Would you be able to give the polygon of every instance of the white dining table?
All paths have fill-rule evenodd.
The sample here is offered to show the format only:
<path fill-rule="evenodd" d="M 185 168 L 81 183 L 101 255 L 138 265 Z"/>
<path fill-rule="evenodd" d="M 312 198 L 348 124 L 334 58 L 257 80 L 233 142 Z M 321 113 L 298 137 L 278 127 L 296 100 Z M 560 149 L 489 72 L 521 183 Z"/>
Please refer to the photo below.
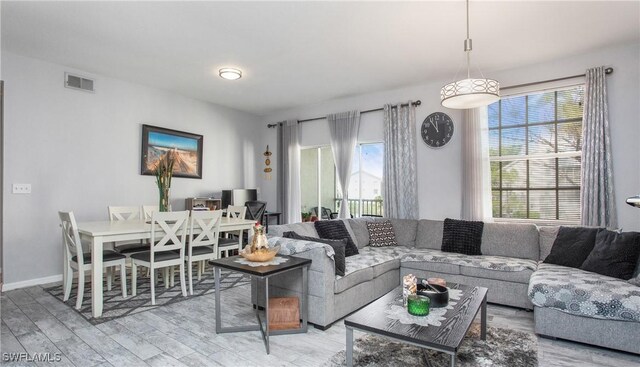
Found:
<path fill-rule="evenodd" d="M 135 220 L 131 221 L 107 221 L 79 222 L 77 225 L 80 238 L 91 243 L 92 268 L 91 277 L 92 313 L 93 317 L 101 317 L 103 310 L 103 252 L 105 244 L 120 241 L 140 240 L 149 239 L 151 236 L 151 225 L 148 221 L 142 220 Z M 219 231 L 224 232 L 243 230 L 249 230 L 249 238 L 253 237 L 253 226 L 256 220 L 251 220 L 234 218 L 222 217 Z M 64 271 L 64 278 L 73 274 L 69 268 L 65 258 Z"/>

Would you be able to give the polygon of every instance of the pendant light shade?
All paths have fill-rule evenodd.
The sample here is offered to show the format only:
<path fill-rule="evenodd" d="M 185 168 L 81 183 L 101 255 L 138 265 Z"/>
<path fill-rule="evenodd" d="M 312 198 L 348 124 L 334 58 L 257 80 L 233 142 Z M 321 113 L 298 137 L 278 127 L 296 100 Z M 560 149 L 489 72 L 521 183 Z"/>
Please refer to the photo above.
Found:
<path fill-rule="evenodd" d="M 467 70 L 467 78 L 450 83 L 442 87 L 441 92 L 441 103 L 443 107 L 454 109 L 470 109 L 488 105 L 497 101 L 500 99 L 500 89 L 499 82 L 493 79 L 479 78 L 471 78 L 471 65 L 470 56 L 472 49 L 472 41 L 469 35 L 469 0 L 466 0 L 466 15 L 467 37 L 464 42 L 464 51 L 466 52 Z"/>
<path fill-rule="evenodd" d="M 497 101 L 500 99 L 499 90 L 499 82 L 492 79 L 464 79 L 445 85 L 441 90 L 441 102 L 442 106 L 453 109 L 469 109 L 488 105 Z"/>

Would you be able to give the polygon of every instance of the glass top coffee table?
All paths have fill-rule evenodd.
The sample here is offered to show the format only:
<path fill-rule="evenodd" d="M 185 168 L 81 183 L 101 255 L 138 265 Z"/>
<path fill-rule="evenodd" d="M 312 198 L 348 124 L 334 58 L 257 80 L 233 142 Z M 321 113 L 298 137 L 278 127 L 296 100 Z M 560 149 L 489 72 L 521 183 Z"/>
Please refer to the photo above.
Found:
<path fill-rule="evenodd" d="M 448 309 L 442 309 L 437 312 L 442 315 L 432 324 L 424 326 L 410 322 L 418 318 L 413 319 L 397 312 L 402 305 L 402 287 L 400 286 L 345 319 L 346 333 L 346 360 L 347 366 L 353 366 L 353 329 L 358 330 L 422 348 L 434 350 L 446 353 L 451 356 L 451 367 L 456 366 L 456 357 L 461 344 L 478 312 L 481 312 L 481 339 L 486 341 L 486 314 L 487 288 L 461 285 L 449 284 L 449 288 L 457 290 L 457 300 L 450 300 L 450 304 L 455 303 Z M 427 320 L 420 320 L 421 324 Z"/>

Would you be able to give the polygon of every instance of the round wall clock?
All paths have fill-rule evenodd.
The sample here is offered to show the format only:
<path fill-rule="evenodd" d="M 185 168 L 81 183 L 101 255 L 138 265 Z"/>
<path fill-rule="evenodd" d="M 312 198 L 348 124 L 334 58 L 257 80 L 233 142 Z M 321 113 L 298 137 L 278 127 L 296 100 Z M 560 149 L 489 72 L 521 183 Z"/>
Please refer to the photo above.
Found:
<path fill-rule="evenodd" d="M 452 138 L 454 130 L 454 124 L 452 119 L 447 114 L 440 112 L 434 112 L 428 116 L 422 123 L 421 132 L 422 138 L 429 147 L 435 148 L 439 148 L 447 144 Z"/>

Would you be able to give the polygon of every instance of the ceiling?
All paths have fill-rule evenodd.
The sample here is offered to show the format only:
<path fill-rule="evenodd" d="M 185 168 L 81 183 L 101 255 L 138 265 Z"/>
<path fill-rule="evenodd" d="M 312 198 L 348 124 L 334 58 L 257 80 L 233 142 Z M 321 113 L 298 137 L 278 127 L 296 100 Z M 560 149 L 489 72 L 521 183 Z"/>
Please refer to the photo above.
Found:
<path fill-rule="evenodd" d="M 95 73 L 173 91 L 187 96 L 262 115 L 279 110 L 341 97 L 423 83 L 430 80 L 452 78 L 464 63 L 463 42 L 465 35 L 464 1 L 398 2 L 18 2 L 2 1 L 2 49 Z M 640 2 L 588 1 L 496 1 L 471 1 L 471 36 L 474 41 L 473 59 L 489 78 L 491 71 L 508 69 L 581 53 L 611 45 L 640 41 Z M 217 76 L 217 70 L 225 65 L 243 69 L 243 79 L 228 82 Z"/>

